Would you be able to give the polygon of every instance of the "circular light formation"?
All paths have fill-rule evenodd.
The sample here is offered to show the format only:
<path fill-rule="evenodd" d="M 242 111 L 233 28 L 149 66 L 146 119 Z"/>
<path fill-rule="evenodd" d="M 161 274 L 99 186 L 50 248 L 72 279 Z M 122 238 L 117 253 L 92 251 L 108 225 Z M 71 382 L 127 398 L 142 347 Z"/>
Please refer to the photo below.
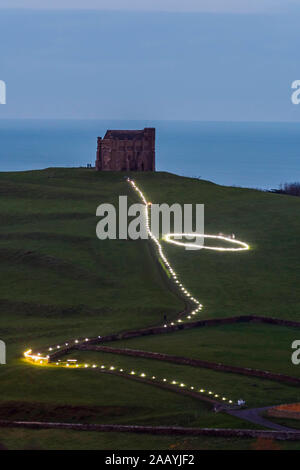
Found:
<path fill-rule="evenodd" d="M 218 235 L 213 235 L 194 233 L 170 233 L 165 235 L 164 240 L 169 243 L 179 246 L 194 248 L 205 249 L 219 251 L 243 251 L 251 249 L 248 244 L 244 242 L 234 239 Z M 178 241 L 173 239 L 173 237 L 186 237 L 203 238 L 216 239 L 228 242 L 239 246 L 237 247 L 228 247 L 230 248 L 223 247 L 202 245 L 193 243 L 183 242 Z"/>

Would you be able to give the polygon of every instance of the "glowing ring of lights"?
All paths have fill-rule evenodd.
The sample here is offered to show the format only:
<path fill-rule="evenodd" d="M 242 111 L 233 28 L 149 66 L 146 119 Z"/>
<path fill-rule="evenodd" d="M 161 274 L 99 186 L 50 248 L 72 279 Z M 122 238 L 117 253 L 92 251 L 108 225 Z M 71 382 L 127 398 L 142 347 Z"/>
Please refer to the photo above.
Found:
<path fill-rule="evenodd" d="M 217 235 L 213 235 L 194 233 L 169 233 L 164 236 L 164 240 L 169 243 L 180 246 L 205 249 L 219 251 L 242 251 L 250 249 L 249 245 L 244 242 L 234 239 L 222 236 Z M 198 245 L 194 243 L 182 242 L 171 239 L 174 237 L 190 237 L 197 238 L 201 237 L 204 238 L 217 239 L 228 242 L 233 244 L 240 245 L 236 248 L 229 248 L 209 246 L 202 245 Z"/>

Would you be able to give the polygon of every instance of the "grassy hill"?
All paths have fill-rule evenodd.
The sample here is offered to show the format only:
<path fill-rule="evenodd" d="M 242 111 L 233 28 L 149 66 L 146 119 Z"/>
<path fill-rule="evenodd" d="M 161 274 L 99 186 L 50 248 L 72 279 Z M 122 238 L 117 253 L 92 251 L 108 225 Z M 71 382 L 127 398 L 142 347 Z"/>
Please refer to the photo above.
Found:
<path fill-rule="evenodd" d="M 147 241 L 114 240 L 100 241 L 96 238 L 96 207 L 105 201 L 117 205 L 119 195 L 128 195 L 129 204 L 138 201 L 121 173 L 101 173 L 86 169 L 52 168 L 40 171 L 0 173 L 0 267 L 1 273 L 0 296 L 0 336 L 7 344 L 8 364 L 0 367 L 1 394 L 0 401 L 0 416 L 5 419 L 73 420 L 77 422 L 172 424 L 213 427 L 251 427 L 238 419 L 223 414 L 213 415 L 207 406 L 193 399 L 116 377 L 94 375 L 92 371 L 69 371 L 25 365 L 21 358 L 22 351 L 29 347 L 38 348 L 79 336 L 103 335 L 162 323 L 164 313 L 172 320 L 183 308 L 183 302 L 169 289 L 166 280 L 153 257 Z M 300 261 L 297 255 L 300 226 L 299 216 L 300 199 L 252 190 L 219 186 L 209 182 L 164 173 L 132 174 L 151 202 L 205 203 L 205 232 L 231 234 L 251 245 L 251 251 L 238 253 L 221 253 L 206 251 L 187 251 L 164 243 L 165 252 L 186 286 L 205 305 L 198 319 L 252 314 L 300 320 Z M 297 330 L 291 328 L 242 325 L 205 330 L 195 330 L 123 342 L 128 347 L 183 355 L 248 367 L 254 367 L 299 375 L 297 367 L 290 364 L 290 342 L 297 337 Z M 168 364 L 158 364 L 150 360 L 140 365 L 161 373 L 179 374 L 186 380 L 193 379 L 239 398 L 241 393 L 253 406 L 297 400 L 297 388 L 246 377 Z M 138 448 L 145 448 L 148 437 L 140 437 L 126 439 Z M 75 448 L 89 447 L 87 436 L 76 438 Z M 45 449 L 50 445 L 51 433 L 43 433 Z M 113 445 L 115 437 L 103 436 L 104 445 Z M 107 360 L 122 364 L 125 358 L 106 356 Z M 12 429 L 8 445 L 15 447 Z M 131 357 L 125 364 L 140 366 Z M 92 353 L 82 353 L 90 361 Z M 16 441 L 21 432 L 15 431 Z"/>

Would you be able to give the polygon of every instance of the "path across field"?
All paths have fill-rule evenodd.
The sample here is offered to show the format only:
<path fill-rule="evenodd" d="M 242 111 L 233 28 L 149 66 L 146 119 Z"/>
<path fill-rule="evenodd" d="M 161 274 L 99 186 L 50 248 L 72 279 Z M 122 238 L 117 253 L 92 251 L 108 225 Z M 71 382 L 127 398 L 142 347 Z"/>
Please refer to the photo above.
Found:
<path fill-rule="evenodd" d="M 186 308 L 179 314 L 177 319 L 160 326 L 114 334 L 103 337 L 84 338 L 66 341 L 65 344 L 49 346 L 48 350 L 42 354 L 29 351 L 25 353 L 27 359 L 36 364 L 50 363 L 59 367 L 87 367 L 87 365 L 71 364 L 59 359 L 72 350 L 98 351 L 137 357 L 141 357 L 197 367 L 223 371 L 231 373 L 257 377 L 291 384 L 296 386 L 300 384 L 300 379 L 281 374 L 255 369 L 237 367 L 180 356 L 175 356 L 145 351 L 102 346 L 103 342 L 114 341 L 142 336 L 171 333 L 183 329 L 206 327 L 239 322 L 259 322 L 299 327 L 300 323 L 255 316 L 224 318 L 220 319 L 191 321 L 191 319 L 201 311 L 202 305 L 184 286 L 164 254 L 160 242 L 151 232 L 149 228 L 149 204 L 141 191 L 132 180 L 128 180 L 129 183 L 138 194 L 144 204 L 147 229 L 157 258 L 162 261 L 179 296 L 184 300 Z M 100 367 L 93 365 L 96 372 L 114 374 L 128 379 L 138 381 L 186 395 L 208 402 L 233 416 L 255 424 L 275 430 L 277 432 L 230 429 L 196 429 L 173 427 L 160 427 L 105 425 L 87 425 L 79 424 L 12 422 L 0 421 L 0 426 L 34 427 L 39 428 L 46 427 L 70 429 L 107 431 L 142 432 L 167 434 L 172 433 L 195 435 L 214 435 L 247 437 L 262 436 L 283 439 L 300 439 L 300 433 L 290 428 L 278 425 L 260 416 L 263 411 L 269 407 L 250 409 L 236 409 L 232 400 L 207 390 L 194 390 L 194 386 L 188 388 L 182 383 L 165 383 L 155 377 L 149 377 L 144 374 L 136 375 L 135 372 L 127 373 L 120 369 Z M 237 250 L 245 250 L 249 248 L 247 244 L 236 240 L 233 242 L 244 247 Z M 225 237 L 215 237 L 227 241 Z M 231 252 L 237 249 L 231 248 Z"/>

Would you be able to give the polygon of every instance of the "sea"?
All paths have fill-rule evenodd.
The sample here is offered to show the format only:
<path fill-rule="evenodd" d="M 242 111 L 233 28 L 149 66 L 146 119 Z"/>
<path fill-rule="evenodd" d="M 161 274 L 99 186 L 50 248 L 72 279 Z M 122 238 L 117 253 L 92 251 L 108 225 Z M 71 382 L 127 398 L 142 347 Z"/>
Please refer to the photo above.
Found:
<path fill-rule="evenodd" d="M 201 122 L 158 121 L 86 120 L 11 120 L 0 120 L 0 171 L 20 171 L 53 167 L 77 167 L 95 163 L 97 136 L 104 136 L 107 129 L 141 129 L 145 127 L 156 127 L 156 169 L 180 175 L 208 180 L 222 185 L 247 187 L 262 189 L 275 189 L 286 182 L 300 182 L 300 122 Z"/>

